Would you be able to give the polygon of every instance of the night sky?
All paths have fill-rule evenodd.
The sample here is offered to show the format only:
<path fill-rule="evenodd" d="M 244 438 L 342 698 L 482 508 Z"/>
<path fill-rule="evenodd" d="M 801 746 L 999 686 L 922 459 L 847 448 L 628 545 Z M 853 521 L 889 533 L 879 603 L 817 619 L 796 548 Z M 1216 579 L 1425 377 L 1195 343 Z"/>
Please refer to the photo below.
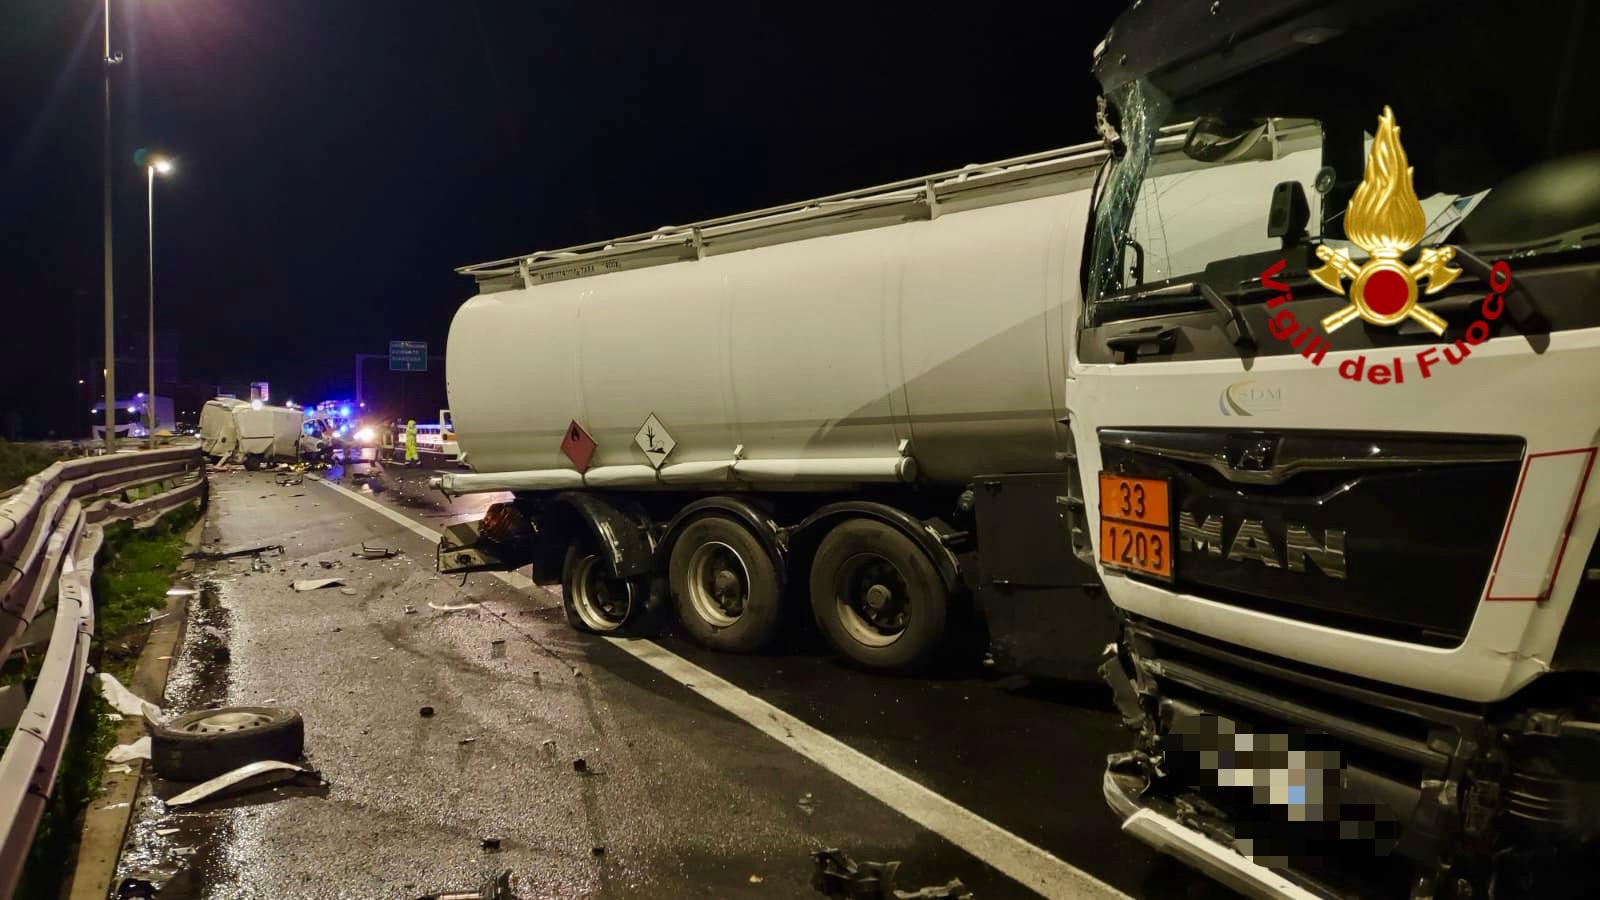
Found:
<path fill-rule="evenodd" d="M 472 290 L 456 266 L 819 195 L 1090 139 L 1095 89 L 1088 73 L 1091 51 L 1124 3 L 965 4 L 947 9 L 925 3 L 649 3 L 471 0 L 113 0 L 113 43 L 128 59 L 114 71 L 118 343 L 142 342 L 145 304 L 144 172 L 133 160 L 140 147 L 171 153 L 180 171 L 156 186 L 158 330 L 175 329 L 184 380 L 270 380 L 276 395 L 310 399 L 350 390 L 352 353 L 383 351 L 389 338 L 428 340 L 439 353 L 454 311 Z M 4 309 L 0 409 L 30 434 L 83 431 L 90 391 L 80 386 L 101 342 L 101 4 L 84 0 L 0 0 L 0 309 Z"/>

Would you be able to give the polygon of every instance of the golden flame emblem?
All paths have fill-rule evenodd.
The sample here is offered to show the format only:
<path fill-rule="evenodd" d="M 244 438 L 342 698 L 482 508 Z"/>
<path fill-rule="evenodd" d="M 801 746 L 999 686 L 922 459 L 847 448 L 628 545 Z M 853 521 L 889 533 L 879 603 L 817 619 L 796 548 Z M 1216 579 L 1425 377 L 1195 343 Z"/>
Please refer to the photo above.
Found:
<path fill-rule="evenodd" d="M 1346 213 L 1345 231 L 1352 243 L 1369 253 L 1368 261 L 1358 266 L 1344 250 L 1319 244 L 1315 254 L 1326 264 L 1309 273 L 1313 279 L 1336 294 L 1345 294 L 1343 279 L 1350 278 L 1350 305 L 1322 319 L 1323 328 L 1330 333 L 1358 317 L 1376 325 L 1392 325 L 1411 317 L 1439 336 L 1447 325 L 1440 316 L 1418 306 L 1420 282 L 1427 282 L 1425 294 L 1435 294 L 1459 276 L 1460 270 L 1449 265 L 1456 251 L 1449 247 L 1423 248 L 1416 262 L 1408 266 L 1400 258 L 1423 238 L 1427 222 L 1413 185 L 1413 170 L 1408 163 L 1391 109 L 1385 106 L 1368 156 L 1363 180 L 1355 190 Z"/>

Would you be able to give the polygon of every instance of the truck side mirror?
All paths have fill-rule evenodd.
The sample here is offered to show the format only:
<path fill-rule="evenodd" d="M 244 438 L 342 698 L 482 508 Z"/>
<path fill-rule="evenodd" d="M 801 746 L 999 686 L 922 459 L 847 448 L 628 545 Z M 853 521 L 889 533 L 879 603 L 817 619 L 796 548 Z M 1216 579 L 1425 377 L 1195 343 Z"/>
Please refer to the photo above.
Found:
<path fill-rule="evenodd" d="M 1306 226 L 1309 220 L 1309 208 L 1304 189 L 1298 181 L 1285 181 L 1276 185 L 1273 191 L 1268 220 L 1268 237 L 1280 238 L 1284 249 L 1292 248 L 1306 238 Z"/>

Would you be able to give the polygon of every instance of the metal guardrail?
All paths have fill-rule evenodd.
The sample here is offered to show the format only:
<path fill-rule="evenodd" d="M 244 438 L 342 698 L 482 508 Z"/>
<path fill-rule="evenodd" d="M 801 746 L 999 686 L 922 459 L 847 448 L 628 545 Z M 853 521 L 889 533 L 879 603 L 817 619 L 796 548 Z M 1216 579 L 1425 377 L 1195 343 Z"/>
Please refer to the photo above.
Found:
<path fill-rule="evenodd" d="M 55 617 L 37 680 L 0 761 L 0 897 L 11 897 L 51 793 L 86 674 L 94 621 L 91 582 L 95 557 L 104 537 L 100 523 L 110 520 L 143 520 L 202 496 L 206 488 L 204 460 L 194 446 L 92 457 L 56 463 L 32 477 L 0 503 L 0 660 L 6 659 L 31 624 L 53 606 Z M 139 500 L 131 491 L 153 487 L 161 490 Z"/>

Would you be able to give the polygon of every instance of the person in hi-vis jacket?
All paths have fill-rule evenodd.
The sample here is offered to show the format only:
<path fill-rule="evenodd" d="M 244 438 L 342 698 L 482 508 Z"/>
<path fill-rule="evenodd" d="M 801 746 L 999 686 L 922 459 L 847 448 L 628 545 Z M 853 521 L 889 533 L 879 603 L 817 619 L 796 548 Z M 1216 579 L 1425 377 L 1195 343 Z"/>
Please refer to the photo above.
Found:
<path fill-rule="evenodd" d="M 405 437 L 405 464 L 411 465 L 420 463 L 417 447 L 417 422 L 413 419 L 407 419 Z"/>

